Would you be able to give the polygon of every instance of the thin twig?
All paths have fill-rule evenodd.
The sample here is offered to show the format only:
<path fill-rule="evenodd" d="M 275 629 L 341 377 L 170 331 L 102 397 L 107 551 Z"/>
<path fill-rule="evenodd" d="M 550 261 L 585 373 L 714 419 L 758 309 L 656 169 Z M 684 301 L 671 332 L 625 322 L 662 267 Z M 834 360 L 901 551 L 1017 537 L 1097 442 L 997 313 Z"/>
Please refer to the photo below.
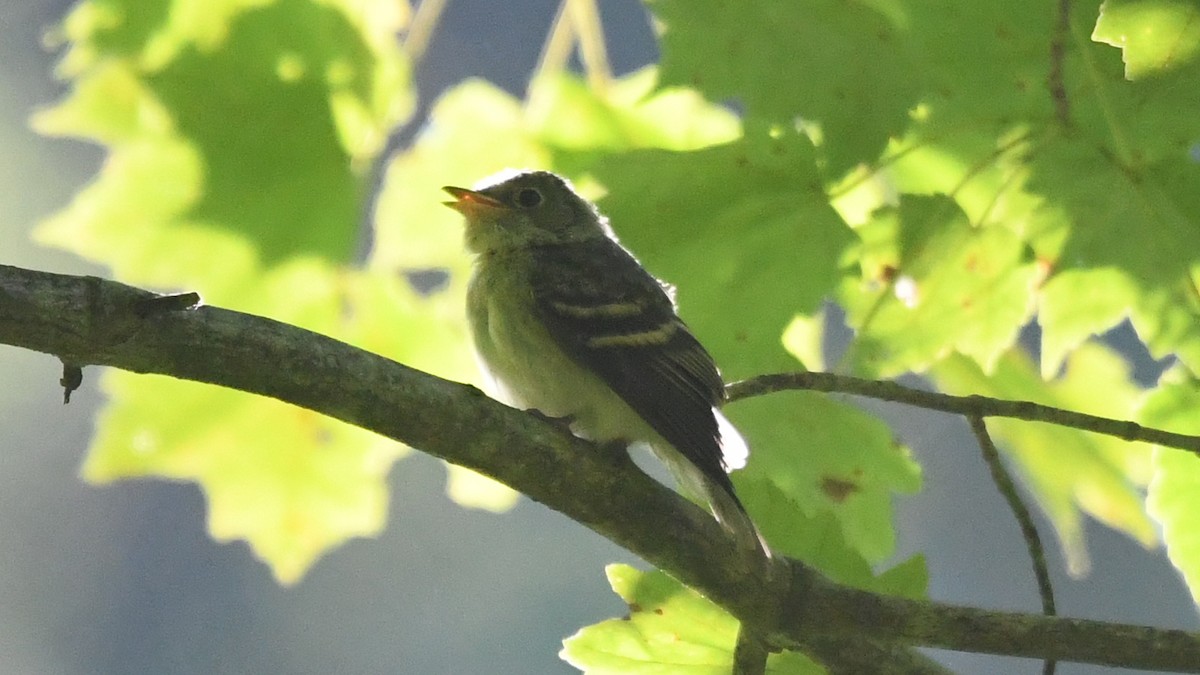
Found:
<path fill-rule="evenodd" d="M 595 91 L 603 91 L 611 84 L 612 76 L 604 40 L 603 28 L 598 9 L 593 0 L 562 0 L 540 54 L 538 64 L 530 81 L 530 85 L 546 76 L 559 74 L 566 70 L 573 50 L 578 46 L 580 55 L 589 84 Z M 535 111 L 543 109 L 543 97 L 538 88 L 530 86 L 527 96 L 526 109 Z"/>
<path fill-rule="evenodd" d="M 551 75 L 557 75 L 565 71 L 577 38 L 575 28 L 570 18 L 569 8 L 570 0 L 562 0 L 540 54 L 538 63 L 527 86 L 525 109 L 535 117 L 546 114 L 549 99 L 545 87 L 536 87 L 535 83 Z"/>
<path fill-rule="evenodd" d="M 1187 435 L 1143 426 L 1131 421 L 1117 420 L 1063 409 L 1027 401 L 1004 400 L 979 395 L 959 396 L 913 389 L 891 381 L 878 381 L 821 372 L 799 372 L 762 375 L 727 385 L 728 400 L 732 401 L 787 390 L 804 390 L 844 393 L 963 415 L 985 417 L 1002 417 L 1050 423 L 1116 437 L 1128 441 L 1141 441 L 1184 450 L 1200 455 L 1200 436 Z"/>
<path fill-rule="evenodd" d="M 549 73 L 559 73 L 565 70 L 576 40 L 576 31 L 568 11 L 571 0 L 562 0 L 540 54 L 538 64 L 534 72 L 534 79 Z"/>
<path fill-rule="evenodd" d="M 577 35 L 581 59 L 589 85 L 593 90 L 602 91 L 608 88 L 612 80 L 612 73 L 605 44 L 603 25 L 596 0 L 567 0 L 568 10 Z"/>
<path fill-rule="evenodd" d="M 990 436 L 983 416 L 968 416 L 968 421 L 980 447 L 982 455 L 989 468 L 993 481 L 1006 501 L 1019 526 L 1031 560 L 1041 600 L 1043 615 L 1048 616 L 1057 616 L 1053 589 L 1047 566 L 1044 547 L 1030 511 L 1019 495 L 1015 483 L 1003 464 L 996 446 Z M 1047 658 L 1043 667 L 1043 675 L 1054 675 L 1056 668 L 1056 661 Z"/>
<path fill-rule="evenodd" d="M 1071 0 L 1057 0 L 1056 19 L 1050 45 L 1050 71 L 1047 78 L 1047 85 L 1054 104 L 1056 117 L 1059 123 L 1065 127 L 1070 125 L 1070 107 L 1064 79 L 1064 65 L 1066 46 L 1066 41 L 1070 27 L 1070 18 Z"/>
<path fill-rule="evenodd" d="M 416 9 L 403 43 L 404 48 L 414 66 L 420 62 L 426 50 L 448 0 L 421 0 Z"/>

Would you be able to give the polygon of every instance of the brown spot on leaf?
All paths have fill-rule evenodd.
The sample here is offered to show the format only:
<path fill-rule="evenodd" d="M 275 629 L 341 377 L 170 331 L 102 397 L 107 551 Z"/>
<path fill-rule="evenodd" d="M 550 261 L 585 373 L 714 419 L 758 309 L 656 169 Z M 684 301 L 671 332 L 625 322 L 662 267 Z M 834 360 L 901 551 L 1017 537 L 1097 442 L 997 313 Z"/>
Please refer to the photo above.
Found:
<path fill-rule="evenodd" d="M 839 503 L 843 502 L 849 497 L 860 489 L 857 483 L 847 480 L 830 476 L 827 476 L 821 479 L 821 490 L 833 501 Z"/>

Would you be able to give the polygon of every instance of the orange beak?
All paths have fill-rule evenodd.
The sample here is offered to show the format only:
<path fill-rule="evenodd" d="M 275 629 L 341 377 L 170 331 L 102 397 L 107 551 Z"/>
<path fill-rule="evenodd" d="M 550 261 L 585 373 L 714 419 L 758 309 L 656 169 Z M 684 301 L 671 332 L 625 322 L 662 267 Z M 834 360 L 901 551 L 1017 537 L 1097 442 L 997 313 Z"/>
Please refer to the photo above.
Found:
<path fill-rule="evenodd" d="M 455 201 L 448 201 L 443 204 L 465 215 L 469 215 L 490 209 L 505 208 L 505 204 L 491 197 L 480 192 L 460 187 L 447 186 L 442 189 L 455 198 Z"/>

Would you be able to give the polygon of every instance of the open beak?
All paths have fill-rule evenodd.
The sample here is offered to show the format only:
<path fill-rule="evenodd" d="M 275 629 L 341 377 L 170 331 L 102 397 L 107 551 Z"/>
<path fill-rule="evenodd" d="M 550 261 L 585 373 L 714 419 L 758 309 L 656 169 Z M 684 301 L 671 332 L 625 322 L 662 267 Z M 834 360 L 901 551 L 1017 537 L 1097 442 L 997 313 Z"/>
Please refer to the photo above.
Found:
<path fill-rule="evenodd" d="M 503 203 L 491 197 L 480 192 L 460 187 L 447 186 L 442 189 L 455 198 L 455 201 L 448 201 L 443 204 L 465 215 L 469 215 L 490 209 L 505 208 Z"/>

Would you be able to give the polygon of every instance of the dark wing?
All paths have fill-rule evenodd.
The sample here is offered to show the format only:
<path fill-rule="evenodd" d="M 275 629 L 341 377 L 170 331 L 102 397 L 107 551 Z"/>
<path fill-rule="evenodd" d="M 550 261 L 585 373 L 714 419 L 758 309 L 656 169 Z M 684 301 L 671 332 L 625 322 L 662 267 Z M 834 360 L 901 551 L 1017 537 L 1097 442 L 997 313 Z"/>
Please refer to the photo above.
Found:
<path fill-rule="evenodd" d="M 724 397 L 723 383 L 710 355 L 677 316 L 672 301 L 660 283 L 640 266 L 636 259 L 615 242 L 605 239 L 555 246 L 554 255 L 564 263 L 536 268 L 532 279 L 536 309 L 552 337 L 575 362 L 600 376 L 635 412 L 710 479 L 733 495 L 732 485 L 724 470 L 717 423 L 712 410 Z"/>

